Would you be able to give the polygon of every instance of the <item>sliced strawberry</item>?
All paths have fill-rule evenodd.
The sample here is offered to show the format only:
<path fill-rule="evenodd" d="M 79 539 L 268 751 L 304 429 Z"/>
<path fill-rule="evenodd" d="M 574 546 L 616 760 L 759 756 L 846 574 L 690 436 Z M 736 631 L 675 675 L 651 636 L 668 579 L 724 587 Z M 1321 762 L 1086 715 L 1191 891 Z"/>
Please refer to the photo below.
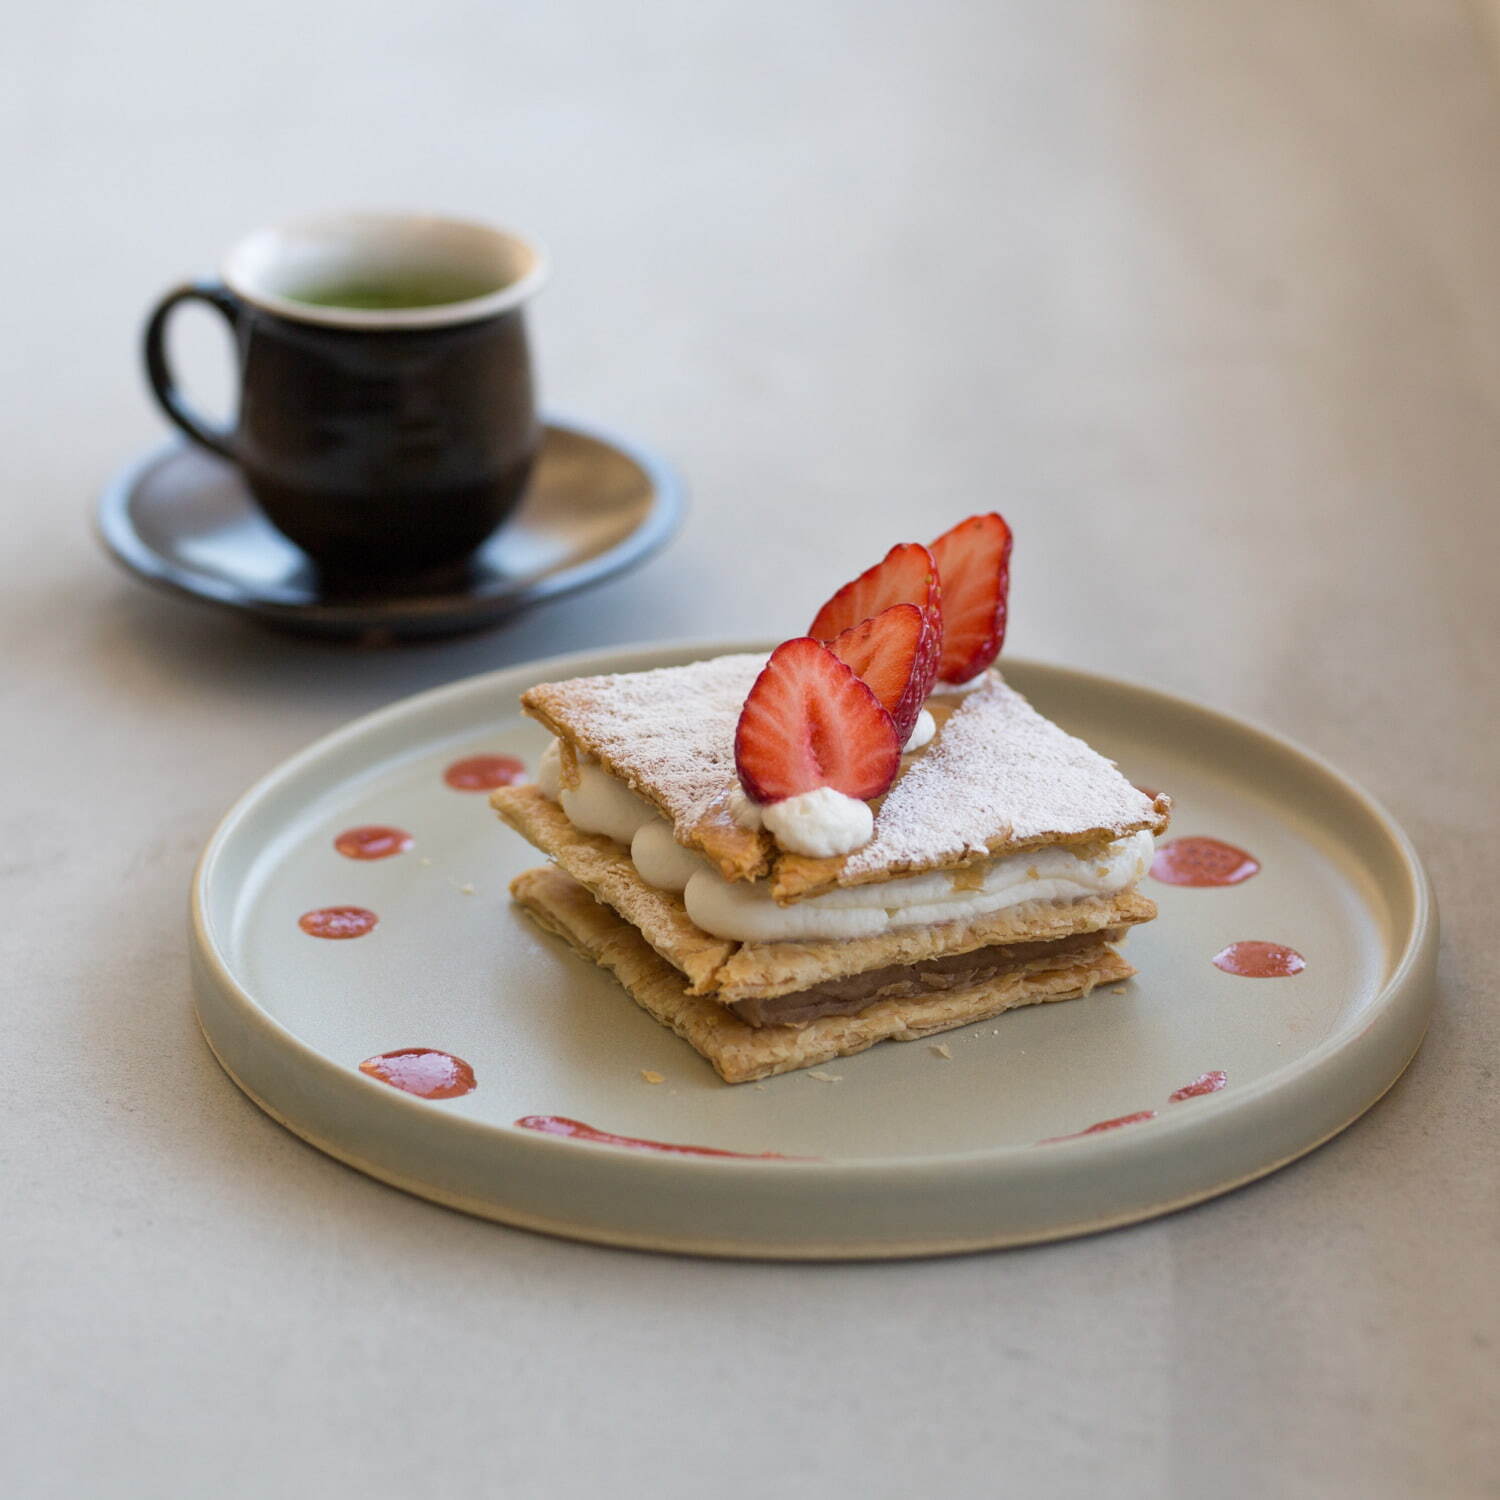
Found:
<path fill-rule="evenodd" d="M 927 548 L 915 543 L 904 543 L 893 547 L 883 560 L 840 589 L 819 611 L 808 633 L 814 640 L 827 641 L 896 603 L 908 602 L 928 611 L 935 623 L 939 618 L 940 598 L 939 571 L 934 558 Z"/>
<path fill-rule="evenodd" d="M 996 512 L 969 517 L 938 538 L 930 547 L 940 575 L 943 636 L 938 678 L 949 683 L 965 682 L 989 666 L 997 657 L 1005 640 L 1012 536 L 1006 521 Z"/>
<path fill-rule="evenodd" d="M 781 644 L 775 651 L 753 685 L 738 722 L 735 741 L 736 766 L 745 791 L 755 802 L 771 803 L 827 785 L 854 798 L 871 799 L 886 791 L 898 772 L 902 743 L 891 718 L 870 688 L 824 645 L 804 636 Z"/>
<path fill-rule="evenodd" d="M 840 633 L 827 647 L 869 686 L 893 719 L 899 740 L 904 744 L 935 681 L 941 647 L 941 631 L 925 611 L 910 603 L 899 603 Z"/>

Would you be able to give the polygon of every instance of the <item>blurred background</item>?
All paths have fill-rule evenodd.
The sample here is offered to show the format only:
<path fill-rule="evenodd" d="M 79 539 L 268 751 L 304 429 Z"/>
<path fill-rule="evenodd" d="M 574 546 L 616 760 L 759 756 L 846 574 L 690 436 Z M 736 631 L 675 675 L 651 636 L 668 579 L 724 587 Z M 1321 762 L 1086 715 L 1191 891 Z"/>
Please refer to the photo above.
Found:
<path fill-rule="evenodd" d="M 6 200 L 0 388 L 0 718 L 8 727 L 0 981 L 29 1045 L 71 1088 L 24 1080 L 11 1102 L 29 1143 L 16 1168 L 18 1313 L 5 1401 L 40 1494 L 89 1494 L 123 1442 L 149 1494 L 295 1494 L 303 1476 L 417 1483 L 446 1444 L 487 1428 L 490 1398 L 456 1366 L 426 1363 L 423 1392 L 378 1374 L 346 1388 L 338 1370 L 399 1368 L 428 1311 L 511 1317 L 502 1281 L 553 1334 L 559 1370 L 597 1369 L 596 1407 L 537 1432 L 632 1433 L 627 1452 L 671 1493 L 748 1493 L 725 1474 L 727 1407 L 790 1494 L 938 1492 L 1005 1475 L 1055 1494 L 1220 1495 L 1493 1494 L 1492 1355 L 1475 1321 L 1493 1317 L 1493 1014 L 1482 944 L 1494 919 L 1473 879 L 1474 833 L 1493 828 L 1500 461 L 1500 101 L 1486 12 L 1464 0 L 1015 0 L 392 4 L 382 0 L 274 0 L 235 7 L 80 0 L 14 11 L 0 62 L 0 177 Z M 269 1130 L 216 1073 L 189 1019 L 180 919 L 191 862 L 225 805 L 280 758 L 356 713 L 461 674 L 597 643 L 792 634 L 830 590 L 889 546 L 998 506 L 1018 534 L 1009 650 L 1145 680 L 1256 718 L 1313 746 L 1393 805 L 1429 858 L 1448 920 L 1444 1008 L 1425 1052 L 1374 1122 L 1264 1185 L 1166 1223 L 1057 1249 L 935 1265 L 837 1271 L 664 1264 L 529 1239 L 401 1201 Z M 682 469 L 694 501 L 683 535 L 643 569 L 488 635 L 382 653 L 295 640 L 151 594 L 107 563 L 89 533 L 94 498 L 115 469 L 167 435 L 139 374 L 138 332 L 151 300 L 262 222 L 339 206 L 426 208 L 499 220 L 542 240 L 555 267 L 531 321 L 546 405 L 654 444 Z M 189 309 L 178 342 L 190 387 L 223 406 L 230 390 L 223 330 Z M 515 1493 L 609 1493 L 608 1446 L 567 1449 L 551 1486 L 517 1458 Z M 849 1384 L 853 1425 L 842 1435 L 778 1391 Z M 402 1428 L 419 1398 L 426 1436 L 406 1453 L 357 1446 L 371 1415 Z M 984 1361 L 985 1379 L 932 1406 L 957 1347 Z M 246 1477 L 273 1431 L 288 1465 L 275 1492 Z M 377 1235 L 348 1228 L 371 1192 L 388 1218 Z M 218 1432 L 189 1431 L 195 1398 L 228 1415 Z M 413 1321 L 370 1327 L 369 1305 L 411 1306 Z M 304 1316 L 338 1328 L 322 1349 L 297 1337 Z M 767 1302 L 803 1333 L 766 1334 Z"/>
<path fill-rule="evenodd" d="M 95 4 L 35 8 L 7 49 L 8 339 L 13 398 L 3 406 L 12 541 L 26 549 L 32 606 L 66 591 L 116 646 L 122 631 L 162 652 L 270 648 L 235 625 L 151 599 L 97 565 L 81 526 L 91 496 L 115 466 L 164 433 L 138 376 L 137 327 L 158 289 L 214 267 L 231 242 L 255 225 L 332 205 L 426 206 L 510 222 L 549 245 L 555 274 L 533 313 L 547 403 L 655 442 L 683 468 L 697 501 L 690 530 L 647 574 L 550 610 L 525 631 L 524 654 L 604 640 L 780 629 L 764 579 L 786 579 L 788 597 L 822 598 L 856 557 L 991 503 L 1008 510 L 1019 534 L 1013 647 L 1215 695 L 1245 673 L 1377 693 L 1362 663 L 1411 650 L 1410 612 L 1441 613 L 1453 591 L 1436 583 L 1489 566 L 1466 540 L 1491 506 L 1472 478 L 1496 459 L 1497 297 L 1491 285 L 1500 188 L 1486 172 L 1496 105 L 1478 16 L 1459 5 L 1386 3 L 935 5 L 347 5 L 325 1 L 224 12 Z M 341 674 L 341 692 L 470 670 L 513 653 L 500 635 L 392 667 Z M 1174 646 L 1182 630 L 1209 631 L 1226 590 L 1257 620 L 1273 610 L 1283 652 L 1232 638 L 1196 664 Z M 212 314 L 188 311 L 181 348 L 204 399 L 228 389 Z M 691 583 L 749 546 L 766 570 L 718 592 L 708 619 Z M 1394 599 L 1359 556 L 1401 557 L 1411 590 Z M 1455 524 L 1434 528 L 1426 512 L 1439 494 Z"/>

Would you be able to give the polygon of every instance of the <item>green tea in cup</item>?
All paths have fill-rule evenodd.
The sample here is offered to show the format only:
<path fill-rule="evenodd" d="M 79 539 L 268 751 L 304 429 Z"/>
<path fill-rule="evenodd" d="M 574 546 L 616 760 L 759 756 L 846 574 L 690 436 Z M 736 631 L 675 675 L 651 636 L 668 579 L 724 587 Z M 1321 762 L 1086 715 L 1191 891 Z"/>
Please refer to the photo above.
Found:
<path fill-rule="evenodd" d="M 493 280 L 476 278 L 459 272 L 393 272 L 387 274 L 314 282 L 305 287 L 297 287 L 284 294 L 294 301 L 313 306 L 367 310 L 391 310 L 432 307 L 464 302 L 491 295 L 498 289 Z"/>

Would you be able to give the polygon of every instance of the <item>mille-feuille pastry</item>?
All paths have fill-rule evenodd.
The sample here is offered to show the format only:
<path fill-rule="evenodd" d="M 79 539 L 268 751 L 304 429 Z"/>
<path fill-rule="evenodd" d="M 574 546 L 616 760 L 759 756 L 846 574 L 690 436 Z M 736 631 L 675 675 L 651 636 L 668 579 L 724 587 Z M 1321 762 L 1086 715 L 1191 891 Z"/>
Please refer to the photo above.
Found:
<path fill-rule="evenodd" d="M 803 636 L 762 655 L 729 655 L 674 668 L 540 684 L 523 695 L 523 708 L 554 734 L 534 784 L 501 788 L 490 799 L 502 818 L 554 861 L 515 879 L 511 894 L 535 921 L 615 976 L 639 1005 L 694 1046 L 731 1083 L 824 1063 L 888 1039 L 909 1040 L 989 1018 L 1019 1005 L 1073 998 L 1134 973 L 1113 945 L 1156 909 L 1138 890 L 1171 803 L 1136 790 L 1111 763 L 1038 713 L 990 667 L 1004 639 L 1010 546 L 1007 525 L 994 514 L 969 518 L 931 545 L 904 544 L 832 598 Z"/>

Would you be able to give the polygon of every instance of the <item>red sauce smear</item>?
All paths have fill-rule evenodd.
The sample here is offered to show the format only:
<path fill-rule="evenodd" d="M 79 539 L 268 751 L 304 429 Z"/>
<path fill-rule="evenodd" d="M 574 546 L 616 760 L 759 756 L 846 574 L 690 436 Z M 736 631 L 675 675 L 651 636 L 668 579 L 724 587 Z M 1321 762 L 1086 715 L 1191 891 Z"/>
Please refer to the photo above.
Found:
<path fill-rule="evenodd" d="M 1243 977 L 1289 977 L 1300 973 L 1306 966 L 1306 960 L 1294 950 L 1280 944 L 1255 939 L 1233 943 L 1214 956 L 1212 963 L 1224 972 Z"/>
<path fill-rule="evenodd" d="M 1144 1110 L 1093 1124 L 1081 1131 L 1058 1137 L 1046 1138 L 1042 1144 L 1058 1141 L 1076 1139 L 1092 1134 L 1104 1132 L 1135 1123 L 1155 1118 L 1156 1110 Z"/>
<path fill-rule="evenodd" d="M 379 860 L 406 852 L 412 847 L 414 840 L 410 834 L 398 828 L 379 825 L 354 827 L 341 833 L 334 839 L 334 848 L 343 856 L 357 860 Z"/>
<path fill-rule="evenodd" d="M 462 1096 L 472 1091 L 477 1086 L 473 1069 L 465 1060 L 443 1051 L 425 1048 L 406 1048 L 369 1058 L 359 1063 L 359 1070 L 369 1076 L 404 1091 L 425 1099 L 447 1099 Z"/>
<path fill-rule="evenodd" d="M 1190 1098 L 1214 1093 L 1223 1089 L 1227 1083 L 1227 1073 L 1222 1070 L 1214 1070 L 1201 1075 L 1192 1082 L 1177 1089 L 1169 1095 L 1169 1102 L 1179 1102 Z"/>
<path fill-rule="evenodd" d="M 744 1153 L 693 1145 L 678 1144 L 625 1136 L 603 1131 L 571 1118 L 546 1115 L 531 1115 L 515 1120 L 516 1126 L 544 1133 L 610 1145 L 670 1154 L 675 1154 L 748 1159 L 790 1159 L 779 1153 Z"/>
<path fill-rule="evenodd" d="M 1216 839 L 1205 837 L 1186 837 L 1167 841 L 1158 847 L 1150 869 L 1152 877 L 1166 884 L 1189 887 L 1220 887 L 1238 884 L 1257 874 L 1261 867 L 1258 861 L 1246 851 Z"/>
<path fill-rule="evenodd" d="M 306 912 L 298 920 L 298 925 L 306 933 L 315 937 L 338 940 L 356 938 L 369 933 L 377 924 L 379 919 L 374 912 L 356 906 L 337 906 Z"/>
<path fill-rule="evenodd" d="M 443 779 L 450 788 L 462 791 L 485 791 L 513 784 L 524 779 L 526 775 L 526 764 L 517 757 L 507 755 L 483 754 L 462 759 L 449 765 L 444 772 Z"/>

